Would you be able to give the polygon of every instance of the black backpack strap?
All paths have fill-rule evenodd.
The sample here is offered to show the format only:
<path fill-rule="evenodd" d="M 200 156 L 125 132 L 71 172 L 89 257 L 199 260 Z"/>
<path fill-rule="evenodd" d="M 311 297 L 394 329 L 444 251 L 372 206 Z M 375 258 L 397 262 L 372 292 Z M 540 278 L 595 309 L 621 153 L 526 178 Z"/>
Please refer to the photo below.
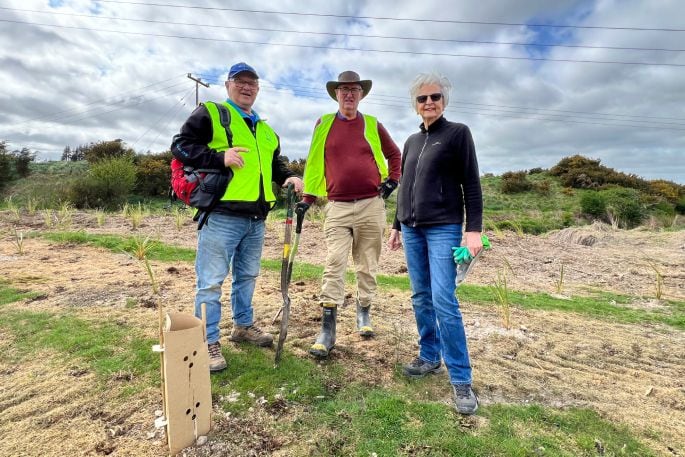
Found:
<path fill-rule="evenodd" d="M 222 103 L 213 102 L 219 113 L 220 124 L 224 127 L 226 134 L 229 149 L 233 147 L 233 135 L 230 129 L 230 123 L 231 117 L 230 112 L 226 106 Z M 203 211 L 198 211 L 193 219 L 198 222 L 198 226 L 197 230 L 201 230 L 204 225 L 206 224 L 210 214 L 218 202 L 218 200 L 213 203 L 211 207 Z M 211 171 L 210 170 L 204 170 L 205 172 Z M 216 170 L 211 170 L 212 173 Z"/>
<path fill-rule="evenodd" d="M 226 132 L 228 144 L 229 148 L 233 147 L 233 137 L 232 133 L 230 129 L 230 121 L 231 119 L 230 112 L 224 104 L 220 103 L 215 103 L 219 113 L 220 123 L 224 128 Z"/>

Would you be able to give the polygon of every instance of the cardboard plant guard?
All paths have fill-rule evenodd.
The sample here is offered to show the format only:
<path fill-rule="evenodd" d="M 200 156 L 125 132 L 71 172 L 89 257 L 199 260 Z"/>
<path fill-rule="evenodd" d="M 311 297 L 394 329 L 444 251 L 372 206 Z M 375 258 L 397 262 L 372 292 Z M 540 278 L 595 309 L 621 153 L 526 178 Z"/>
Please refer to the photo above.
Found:
<path fill-rule="evenodd" d="M 164 416 L 156 420 L 156 426 L 165 427 L 170 455 L 175 455 L 185 448 L 194 444 L 198 437 L 207 434 L 211 426 L 211 391 L 204 311 L 203 306 L 203 321 L 189 314 L 174 312 L 167 313 L 162 327 L 160 306 L 160 344 L 153 347 L 154 351 L 161 353 L 161 364 L 163 407 Z"/>

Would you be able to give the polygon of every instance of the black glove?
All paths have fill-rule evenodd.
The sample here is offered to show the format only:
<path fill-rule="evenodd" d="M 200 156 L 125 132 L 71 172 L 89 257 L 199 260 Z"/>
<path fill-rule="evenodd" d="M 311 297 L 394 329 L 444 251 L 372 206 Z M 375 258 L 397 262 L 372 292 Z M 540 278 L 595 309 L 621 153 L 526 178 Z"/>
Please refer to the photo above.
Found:
<path fill-rule="evenodd" d="M 295 205 L 295 210 L 296 214 L 300 214 L 303 216 L 310 207 L 311 205 L 303 200 L 298 202 Z"/>
<path fill-rule="evenodd" d="M 383 199 L 387 199 L 398 186 L 398 182 L 389 178 L 382 182 L 378 189 L 380 195 Z"/>

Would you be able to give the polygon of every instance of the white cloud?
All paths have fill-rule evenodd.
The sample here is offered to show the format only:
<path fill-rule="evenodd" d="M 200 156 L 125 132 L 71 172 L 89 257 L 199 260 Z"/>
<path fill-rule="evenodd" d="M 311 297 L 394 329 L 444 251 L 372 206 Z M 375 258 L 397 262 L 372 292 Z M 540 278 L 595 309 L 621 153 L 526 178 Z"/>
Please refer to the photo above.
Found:
<path fill-rule="evenodd" d="M 317 16 L 225 11 L 238 4 L 206 0 L 193 9 L 78 0 L 51 3 L 46 0 L 9 0 L 0 7 L 0 104 L 0 139 L 8 140 L 12 149 L 26 146 L 39 151 L 41 157 L 58 158 L 64 146 L 120 138 L 139 151 L 164 151 L 195 103 L 194 83 L 184 75 L 220 76 L 209 89 L 200 88 L 200 100 L 225 98 L 222 82 L 229 64 L 244 60 L 256 67 L 264 82 L 255 108 L 272 123 L 282 140 L 283 154 L 293 158 L 305 156 L 314 123 L 322 113 L 336 110 L 336 104 L 325 94 L 325 82 L 348 68 L 375 82 L 370 96 L 362 102 L 361 111 L 377 115 L 400 146 L 420 121 L 409 104 L 408 87 L 416 73 L 436 70 L 448 76 L 455 85 L 446 118 L 468 124 L 473 132 L 482 172 L 496 172 L 552 165 L 562 157 L 578 153 L 601 159 L 606 165 L 647 177 L 685 182 L 685 115 L 683 66 L 652 66 L 454 57 L 421 53 L 524 57 L 541 56 L 551 59 L 644 62 L 684 65 L 685 61 L 679 52 L 498 45 L 243 30 L 234 27 L 460 40 L 526 43 L 555 40 L 574 45 L 681 49 L 681 32 L 535 27 L 379 20 L 360 16 L 492 22 L 576 24 L 603 27 L 677 28 L 681 10 L 678 0 L 651 2 L 644 0 L 523 0 L 511 3 L 491 0 L 449 2 L 435 0 L 392 2 L 366 1 L 332 2 L 296 1 L 263 2 L 258 5 L 239 4 L 241 8 L 321 14 Z M 332 49 L 342 47 L 402 51 L 406 53 L 368 52 Z M 35 23 L 88 28 L 93 30 L 42 26 Z M 357 19 L 331 17 L 326 15 L 353 15 Z M 116 22 L 108 17 L 136 19 Z M 100 15 L 100 19 L 73 15 Z"/>

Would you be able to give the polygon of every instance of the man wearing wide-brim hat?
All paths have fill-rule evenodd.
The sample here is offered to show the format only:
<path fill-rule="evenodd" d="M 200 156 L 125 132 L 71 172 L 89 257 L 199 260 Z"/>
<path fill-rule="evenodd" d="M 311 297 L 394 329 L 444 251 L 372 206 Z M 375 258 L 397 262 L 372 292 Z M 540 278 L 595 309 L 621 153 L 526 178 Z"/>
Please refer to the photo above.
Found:
<path fill-rule="evenodd" d="M 351 247 L 357 278 L 357 329 L 361 337 L 373 337 L 374 333 L 369 314 L 376 292 L 376 275 L 386 221 L 384 201 L 398 185 L 401 165 L 401 153 L 384 127 L 376 118 L 358 111 L 359 102 L 371 91 L 372 80 L 362 80 L 355 71 L 343 71 L 335 81 L 328 81 L 326 85 L 327 92 L 338 104 L 338 112 L 323 115 L 316 123 L 305 168 L 303 199 L 297 205 L 306 211 L 317 198 L 327 197 L 324 228 L 327 251 L 327 256 L 320 297 L 322 308 L 322 330 L 309 352 L 316 357 L 327 357 L 336 343 L 337 308 L 343 304 L 345 294 L 345 276 L 348 256 Z"/>

